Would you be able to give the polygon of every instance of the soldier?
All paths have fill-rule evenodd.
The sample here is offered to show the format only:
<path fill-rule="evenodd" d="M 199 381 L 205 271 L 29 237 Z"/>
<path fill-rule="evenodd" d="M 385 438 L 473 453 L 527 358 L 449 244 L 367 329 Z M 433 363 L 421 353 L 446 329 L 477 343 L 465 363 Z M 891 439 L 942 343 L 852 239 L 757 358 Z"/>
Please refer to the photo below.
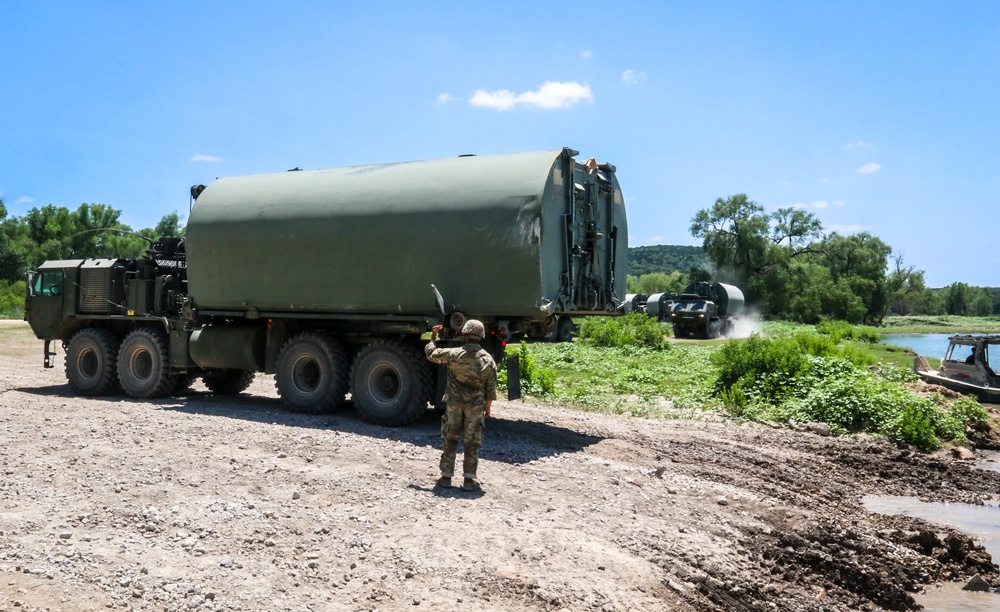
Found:
<path fill-rule="evenodd" d="M 430 362 L 448 365 L 447 384 L 444 398 L 447 403 L 446 413 L 442 419 L 443 452 L 440 462 L 441 477 L 437 481 L 437 486 L 450 487 L 454 471 L 459 440 L 464 430 L 463 490 L 480 490 L 480 484 L 477 479 L 478 454 L 482 441 L 485 418 L 490 416 L 491 405 L 496 396 L 497 368 L 492 356 L 479 345 L 485 335 L 484 325 L 478 320 L 471 319 L 466 321 L 461 330 L 465 343 L 459 348 L 436 348 L 435 341 L 443 326 L 439 325 L 433 327 L 430 341 L 425 347 L 425 353 Z"/>

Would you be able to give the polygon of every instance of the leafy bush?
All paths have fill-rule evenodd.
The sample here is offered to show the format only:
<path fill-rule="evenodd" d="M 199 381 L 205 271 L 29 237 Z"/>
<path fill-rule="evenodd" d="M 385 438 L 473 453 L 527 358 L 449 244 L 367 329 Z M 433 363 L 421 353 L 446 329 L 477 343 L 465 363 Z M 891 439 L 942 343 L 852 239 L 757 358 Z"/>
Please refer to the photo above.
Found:
<path fill-rule="evenodd" d="M 526 395 L 543 396 L 552 394 L 555 388 L 555 373 L 538 365 L 534 357 L 529 350 L 526 342 L 522 341 L 518 349 L 519 376 L 522 392 Z M 506 367 L 506 360 L 502 360 L 502 363 L 498 369 L 498 386 L 506 390 L 508 381 L 508 373 Z"/>
<path fill-rule="evenodd" d="M 26 281 L 17 281 L 13 282 L 0 280 L 0 318 L 13 319 L 21 319 L 24 315 L 24 305 L 26 290 Z"/>
<path fill-rule="evenodd" d="M 659 350 L 668 349 L 670 345 L 666 342 L 667 328 L 653 318 L 642 313 L 634 312 L 620 317 L 589 317 L 584 319 L 580 327 L 579 334 L 580 339 L 602 347 L 642 347 Z"/>
<path fill-rule="evenodd" d="M 745 342 L 731 341 L 712 357 L 720 372 L 715 391 L 731 414 L 743 419 L 780 421 L 825 422 L 836 432 L 870 431 L 884 435 L 890 439 L 911 444 L 924 451 L 938 449 L 942 440 L 959 441 L 965 438 L 965 424 L 984 422 L 989 417 L 978 403 L 964 399 L 947 406 L 943 397 L 929 398 L 918 396 L 899 383 L 910 376 L 894 365 L 873 370 L 858 362 L 872 359 L 860 351 L 837 349 L 829 338 L 817 336 L 809 338 L 800 334 L 794 337 L 768 340 L 753 336 Z"/>
<path fill-rule="evenodd" d="M 834 344 L 838 344 L 843 340 L 853 340 L 873 344 L 878 344 L 881 340 L 877 332 L 871 329 L 867 328 L 853 326 L 849 323 L 845 321 L 833 320 L 827 320 L 819 323 L 815 326 L 817 333 L 830 337 Z"/>
<path fill-rule="evenodd" d="M 775 401 L 781 399 L 788 389 L 788 384 L 792 381 L 808 366 L 799 344 L 792 338 L 782 338 L 770 340 L 754 334 L 745 341 L 731 340 L 712 356 L 713 364 L 720 368 L 716 386 L 719 392 L 731 393 L 733 388 L 738 386 L 743 397 L 749 400 Z"/>

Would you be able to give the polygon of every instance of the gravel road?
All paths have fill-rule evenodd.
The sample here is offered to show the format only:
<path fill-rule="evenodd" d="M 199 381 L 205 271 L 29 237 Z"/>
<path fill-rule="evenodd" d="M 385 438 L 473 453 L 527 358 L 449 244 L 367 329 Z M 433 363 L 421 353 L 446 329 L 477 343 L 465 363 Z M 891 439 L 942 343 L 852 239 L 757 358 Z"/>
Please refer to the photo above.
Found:
<path fill-rule="evenodd" d="M 860 503 L 865 494 L 911 495 L 927 499 L 980 503 L 1000 493 L 1000 473 L 980 471 L 945 454 L 928 456 L 879 441 L 852 440 L 717 420 L 654 421 L 518 402 L 497 401 L 487 427 L 480 468 L 484 491 L 478 494 L 433 488 L 439 451 L 439 418 L 432 412 L 411 428 L 389 429 L 365 424 L 349 409 L 316 418 L 283 411 L 270 377 L 259 377 L 246 394 L 216 397 L 198 383 L 182 395 L 157 401 L 72 396 L 61 367 L 44 371 L 40 344 L 22 322 L 0 325 L 0 564 L 0 610 L 497 610 L 676 610 L 909 609 L 915 605 L 911 593 L 939 580 L 967 579 L 977 573 L 997 585 L 997 565 L 967 536 L 905 517 L 870 514 Z"/>

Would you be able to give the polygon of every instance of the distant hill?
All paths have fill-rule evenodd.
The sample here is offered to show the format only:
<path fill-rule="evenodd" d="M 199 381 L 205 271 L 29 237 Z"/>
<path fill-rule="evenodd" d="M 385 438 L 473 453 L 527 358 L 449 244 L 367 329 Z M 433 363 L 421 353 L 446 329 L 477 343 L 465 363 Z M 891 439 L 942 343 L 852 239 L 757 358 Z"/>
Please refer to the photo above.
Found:
<path fill-rule="evenodd" d="M 703 252 L 702 247 L 694 246 L 663 245 L 628 248 L 628 274 L 636 276 L 657 272 L 670 273 L 674 271 L 688 273 L 691 268 L 695 266 L 708 270 L 712 269 L 711 261 Z"/>

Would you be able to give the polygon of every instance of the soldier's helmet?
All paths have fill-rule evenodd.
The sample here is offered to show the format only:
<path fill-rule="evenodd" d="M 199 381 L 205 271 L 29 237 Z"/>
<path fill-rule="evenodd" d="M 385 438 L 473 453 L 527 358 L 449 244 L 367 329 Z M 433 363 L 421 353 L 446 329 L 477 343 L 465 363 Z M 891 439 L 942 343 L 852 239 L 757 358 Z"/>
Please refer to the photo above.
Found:
<path fill-rule="evenodd" d="M 468 335 L 472 340 L 481 341 L 485 336 L 485 329 L 483 323 L 475 319 L 470 319 L 466 321 L 461 330 L 461 334 Z"/>

